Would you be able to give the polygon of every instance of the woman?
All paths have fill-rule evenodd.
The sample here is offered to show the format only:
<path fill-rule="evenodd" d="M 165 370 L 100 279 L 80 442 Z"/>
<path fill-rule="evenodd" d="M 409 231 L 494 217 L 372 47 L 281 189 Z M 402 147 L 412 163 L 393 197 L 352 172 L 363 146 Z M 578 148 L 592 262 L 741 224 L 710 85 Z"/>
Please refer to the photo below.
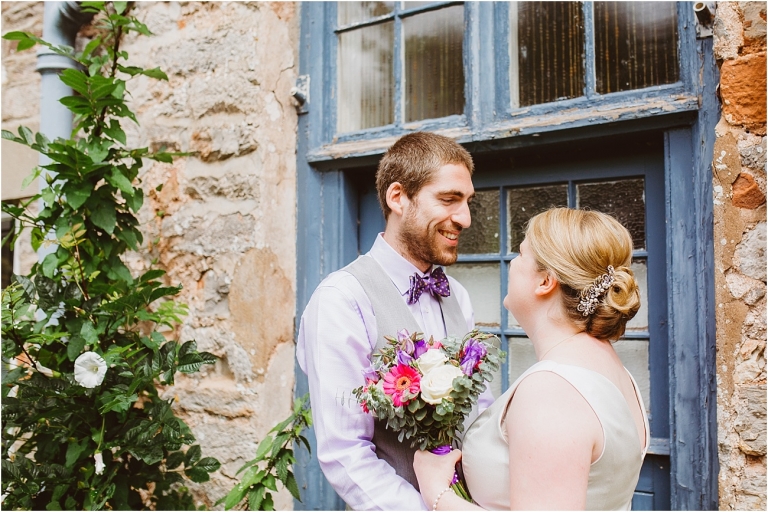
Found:
<path fill-rule="evenodd" d="M 482 509 L 561 509 L 614 510 L 629 509 L 643 460 L 650 441 L 648 421 L 637 385 L 610 344 L 621 337 L 640 305 L 638 287 L 631 270 L 632 240 L 628 231 L 611 216 L 591 211 L 555 208 L 531 218 L 518 257 L 510 262 L 508 292 L 503 305 L 514 315 L 531 340 L 538 360 L 469 427 L 464 439 L 462 464 L 469 492 Z M 478 508 L 446 490 L 462 452 L 456 450 L 443 456 L 418 451 L 414 463 L 423 499 L 434 510 L 465 510 Z"/>

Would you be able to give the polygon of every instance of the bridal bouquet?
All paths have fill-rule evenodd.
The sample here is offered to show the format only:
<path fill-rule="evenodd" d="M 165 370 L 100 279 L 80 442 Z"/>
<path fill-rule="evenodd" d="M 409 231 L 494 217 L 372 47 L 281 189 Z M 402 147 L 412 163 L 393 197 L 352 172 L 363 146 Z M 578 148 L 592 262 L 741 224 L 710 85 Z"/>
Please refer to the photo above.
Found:
<path fill-rule="evenodd" d="M 402 329 L 395 337 L 385 336 L 389 344 L 373 355 L 371 366 L 364 371 L 366 384 L 352 391 L 365 412 L 386 423 L 386 427 L 398 432 L 398 440 L 410 439 L 410 446 L 440 454 L 449 452 L 457 433 L 464 430 L 463 422 L 494 373 L 498 371 L 503 354 L 497 350 L 498 337 L 474 329 L 461 339 L 448 337 L 440 341 L 426 340 L 420 332 L 411 334 Z M 470 499 L 465 489 L 454 475 L 453 487 L 455 492 L 466 500 Z"/>

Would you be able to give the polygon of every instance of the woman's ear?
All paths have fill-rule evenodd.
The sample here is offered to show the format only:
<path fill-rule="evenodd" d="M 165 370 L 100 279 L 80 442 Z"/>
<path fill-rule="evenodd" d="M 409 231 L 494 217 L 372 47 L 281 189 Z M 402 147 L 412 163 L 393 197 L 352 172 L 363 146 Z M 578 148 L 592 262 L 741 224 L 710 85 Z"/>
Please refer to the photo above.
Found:
<path fill-rule="evenodd" d="M 535 294 L 542 297 L 549 295 L 557 289 L 559 283 L 557 279 L 551 272 L 545 271 L 541 271 L 539 275 L 539 281 L 537 285 L 535 290 Z"/>
<path fill-rule="evenodd" d="M 403 216 L 404 208 L 408 201 L 408 199 L 404 191 L 401 183 L 397 182 L 393 182 L 389 186 L 386 193 L 386 202 L 392 213 L 394 213 L 399 216 Z"/>

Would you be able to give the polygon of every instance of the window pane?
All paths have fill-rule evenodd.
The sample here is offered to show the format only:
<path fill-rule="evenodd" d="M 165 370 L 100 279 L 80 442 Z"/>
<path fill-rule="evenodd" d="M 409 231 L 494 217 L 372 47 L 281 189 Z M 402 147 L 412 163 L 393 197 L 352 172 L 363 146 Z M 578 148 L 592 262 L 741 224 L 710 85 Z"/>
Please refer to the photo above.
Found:
<path fill-rule="evenodd" d="M 523 374 L 528 368 L 537 362 L 536 355 L 530 340 L 526 337 L 508 337 L 508 351 L 509 385 L 511 386 L 519 376 Z"/>
<path fill-rule="evenodd" d="M 646 339 L 642 340 L 632 339 L 621 339 L 613 343 L 614 349 L 624 365 L 629 371 L 637 382 L 647 412 L 650 416 L 650 380 L 649 357 L 649 341 Z"/>
<path fill-rule="evenodd" d="M 507 200 L 508 216 L 507 220 L 508 234 L 508 253 L 519 252 L 519 246 L 524 237 L 524 233 L 528 220 L 533 216 L 552 207 L 563 207 L 568 206 L 568 189 L 566 184 L 551 185 L 508 189 Z"/>
<path fill-rule="evenodd" d="M 383 23 L 339 34 L 339 65 L 338 80 L 339 84 L 337 132 L 346 132 L 390 124 L 394 122 L 393 92 L 394 88 L 393 64 L 394 22 Z"/>
<path fill-rule="evenodd" d="M 584 28 L 582 2 L 512 2 L 510 6 L 511 17 L 510 22 L 512 103 L 513 107 L 533 105 L 582 96 L 585 88 L 584 55 Z"/>
<path fill-rule="evenodd" d="M 623 339 L 613 343 L 614 348 L 622 363 L 629 371 L 637 382 L 647 413 L 650 414 L 650 375 L 648 359 L 649 353 L 649 340 L 631 340 Z M 509 382 L 510 386 L 530 367 L 537 362 L 535 351 L 528 337 L 508 337 L 508 354 Z"/>
<path fill-rule="evenodd" d="M 489 191 L 476 191 L 475 197 L 470 205 L 471 221 L 470 227 L 462 231 L 460 236 L 459 251 L 462 254 L 498 253 L 500 249 L 499 226 L 499 191 L 494 189 Z"/>
<path fill-rule="evenodd" d="M 364 21 L 391 13 L 394 7 L 394 2 L 383 2 L 368 1 L 364 2 L 338 2 L 338 22 L 339 26 L 343 26 Z"/>
<path fill-rule="evenodd" d="M 598 93 L 604 94 L 678 82 L 677 21 L 675 2 L 594 2 L 596 61 L 596 89 Z"/>
<path fill-rule="evenodd" d="M 634 249 L 642 249 L 646 248 L 645 227 L 645 211 L 644 180 L 640 178 L 605 182 L 581 184 L 577 185 L 577 207 L 583 209 L 591 209 L 612 215 L 630 231 L 633 241 Z"/>
<path fill-rule="evenodd" d="M 418 120 L 435 118 L 464 113 L 464 80 L 463 57 L 464 7 L 459 5 L 404 18 L 403 25 L 405 40 L 405 121 L 409 122 Z"/>
<path fill-rule="evenodd" d="M 647 263 L 644 259 L 633 260 L 631 267 L 639 288 L 641 302 L 641 306 L 634 318 L 627 323 L 627 332 L 647 332 L 649 327 L 648 322 L 648 290 L 647 267 Z"/>
<path fill-rule="evenodd" d="M 406 1 L 402 2 L 402 9 L 405 10 L 413 9 L 430 4 L 435 3 L 434 1 Z"/>
<path fill-rule="evenodd" d="M 446 268 L 446 273 L 459 281 L 468 291 L 475 314 L 475 322 L 478 328 L 489 327 L 499 328 L 500 324 L 500 303 L 499 298 L 501 287 L 500 267 L 499 263 L 458 263 Z"/>

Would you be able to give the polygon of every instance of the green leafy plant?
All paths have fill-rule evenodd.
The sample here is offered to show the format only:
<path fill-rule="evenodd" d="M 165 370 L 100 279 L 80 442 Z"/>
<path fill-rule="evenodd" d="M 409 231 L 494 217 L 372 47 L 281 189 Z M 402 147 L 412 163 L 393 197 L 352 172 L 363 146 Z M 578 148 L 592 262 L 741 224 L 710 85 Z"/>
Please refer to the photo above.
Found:
<path fill-rule="evenodd" d="M 61 80 L 76 92 L 60 102 L 75 114 L 72 137 L 53 141 L 22 126 L 16 134 L 4 130 L 1 135 L 47 156 L 51 163 L 35 169 L 27 183 L 40 175 L 46 184 L 42 191 L 20 204 L 2 204 L 19 228 L 2 242 L 15 245 L 21 230 L 30 229 L 33 249 L 46 256 L 25 276 L 19 276 L 2 292 L 2 507 L 8 509 L 194 509 L 185 481 L 204 482 L 220 465 L 216 459 L 203 456 L 188 426 L 172 412 L 172 400 L 161 398 L 161 386 L 173 384 L 176 372 L 191 373 L 216 360 L 212 354 L 198 351 L 195 342 L 177 340 L 178 325 L 188 309 L 172 299 L 182 288 L 163 284 L 163 270 L 150 270 L 135 278 L 121 259 L 128 250 L 139 250 L 143 240 L 136 215 L 145 198 L 137 176 L 145 158 L 170 163 L 175 154 L 127 148 L 127 137 L 120 123 L 127 119 L 137 122 L 127 103 L 126 82 L 139 74 L 167 81 L 163 71 L 126 65 L 128 54 L 119 47 L 124 33 L 151 34 L 147 27 L 129 14 L 127 2 L 82 2 L 82 8 L 93 13 L 98 34 L 80 53 L 22 32 L 9 32 L 3 38 L 18 41 L 18 52 L 39 44 L 74 60 L 80 67 L 61 72 Z M 39 213 L 30 213 L 29 204 L 42 201 Z"/>
<path fill-rule="evenodd" d="M 224 503 L 226 511 L 238 506 L 252 510 L 275 510 L 272 495 L 269 491 L 277 491 L 277 480 L 299 501 L 300 499 L 299 487 L 290 469 L 296 461 L 293 455 L 293 444 L 303 445 L 310 451 L 310 446 L 302 432 L 312 424 L 308 401 L 309 396 L 305 395 L 294 402 L 293 412 L 287 419 L 277 424 L 259 444 L 255 458 L 240 468 L 237 474 L 245 472 L 240 482 L 223 498 L 218 501 L 217 505 Z"/>

